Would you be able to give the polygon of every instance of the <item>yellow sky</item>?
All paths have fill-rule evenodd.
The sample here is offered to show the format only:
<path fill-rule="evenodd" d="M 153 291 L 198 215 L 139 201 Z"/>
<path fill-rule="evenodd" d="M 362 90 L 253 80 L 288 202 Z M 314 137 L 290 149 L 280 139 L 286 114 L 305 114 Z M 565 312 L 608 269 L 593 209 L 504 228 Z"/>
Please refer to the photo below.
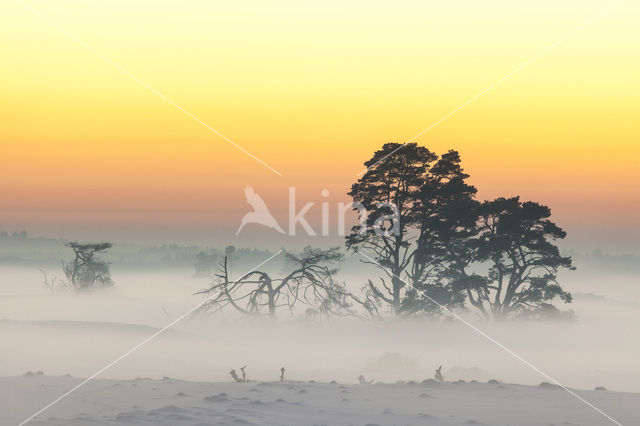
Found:
<path fill-rule="evenodd" d="M 353 2 L 251 1 L 229 2 L 193 1 L 26 1 L 42 14 L 283 174 L 279 177 L 164 100 L 12 0 L 0 2 L 0 117 L 0 219 L 14 227 L 49 224 L 54 234 L 56 223 L 127 223 L 126 215 L 111 219 L 76 213 L 73 209 L 220 210 L 219 219 L 235 225 L 246 209 L 241 189 L 248 184 L 274 203 L 285 200 L 288 185 L 296 185 L 303 197 L 316 201 L 321 188 L 330 188 L 333 199 L 340 200 L 370 154 L 386 141 L 406 141 L 610 5 L 611 1 L 459 1 Z M 518 194 L 550 204 L 561 224 L 606 229 L 615 214 L 615 225 L 638 228 L 640 129 L 637 116 L 640 111 L 640 5 L 628 0 L 417 139 L 435 152 L 458 149 L 482 197 Z M 185 218 L 165 216 L 149 220 L 169 227 Z M 52 215 L 43 209 L 70 210 Z"/>

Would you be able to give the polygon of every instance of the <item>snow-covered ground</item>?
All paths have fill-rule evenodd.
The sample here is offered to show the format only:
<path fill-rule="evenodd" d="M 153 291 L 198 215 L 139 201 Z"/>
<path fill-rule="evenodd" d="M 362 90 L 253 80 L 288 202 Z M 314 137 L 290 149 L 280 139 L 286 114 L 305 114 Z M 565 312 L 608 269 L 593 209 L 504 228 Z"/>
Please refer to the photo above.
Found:
<path fill-rule="evenodd" d="M 214 317 L 202 315 L 185 319 L 135 351 L 37 417 L 31 424 L 72 425 L 210 425 L 214 424 L 355 425 L 606 425 L 615 423 L 564 390 L 538 384 L 546 378 L 461 322 L 395 321 L 376 323 L 348 320 L 309 322 L 283 319 L 275 322 L 240 321 L 229 315 Z M 38 270 L 0 267 L 0 425 L 17 425 L 76 385 L 140 343 L 201 300 L 192 294 L 206 284 L 206 279 L 193 278 L 190 270 L 120 273 L 115 290 L 88 294 L 43 290 Z M 468 317 L 478 328 L 566 386 L 581 389 L 579 395 L 625 426 L 640 425 L 640 344 L 636 326 L 640 320 L 640 294 L 628 292 L 622 300 L 615 290 L 601 297 L 578 297 L 571 306 L 579 315 L 574 322 L 539 322 L 487 323 Z M 247 364 L 250 383 L 230 383 L 229 370 Z M 462 379 L 466 383 L 421 383 L 442 363 L 445 379 L 452 382 Z M 388 384 L 354 385 L 359 374 Z M 281 365 L 286 367 L 288 383 L 276 383 Z M 49 373 L 22 376 L 28 370 Z M 609 391 L 593 391 L 595 386 L 605 386 Z M 150 377 L 154 379 L 127 380 L 136 377 Z M 491 378 L 505 383 L 486 383 Z"/>
<path fill-rule="evenodd" d="M 139 378 L 132 380 L 115 380 L 99 379 L 91 381 L 31 421 L 33 425 L 231 425 L 517 425 L 610 425 L 614 423 L 564 390 L 553 386 L 527 386 L 510 384 L 470 382 L 437 384 L 433 381 L 362 385 L 305 381 L 226 383 L 191 382 L 167 378 L 156 380 Z M 24 376 L 0 378 L 0 425 L 16 425 L 79 383 L 81 379 L 69 376 L 49 376 L 38 374 L 29 374 Z M 640 394 L 590 390 L 577 393 L 623 425 L 640 425 Z"/>

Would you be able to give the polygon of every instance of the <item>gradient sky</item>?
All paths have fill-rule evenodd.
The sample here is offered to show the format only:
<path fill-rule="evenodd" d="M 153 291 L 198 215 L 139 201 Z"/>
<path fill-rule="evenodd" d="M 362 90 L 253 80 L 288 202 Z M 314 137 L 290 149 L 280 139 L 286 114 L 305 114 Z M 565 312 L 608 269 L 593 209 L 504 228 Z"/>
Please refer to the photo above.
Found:
<path fill-rule="evenodd" d="M 26 1 L 38 11 L 282 173 L 275 174 L 14 1 L 0 2 L 0 117 L 0 228 L 58 237 L 162 241 L 233 241 L 232 233 L 247 210 L 242 189 L 250 184 L 285 224 L 288 186 L 296 186 L 300 200 L 321 202 L 320 190 L 330 189 L 330 202 L 347 201 L 346 192 L 367 158 L 386 141 L 406 141 L 610 5 L 612 1 L 455 1 L 451 2 L 277 1 L 212 2 L 208 1 Z M 438 153 L 458 148 L 481 198 L 515 194 L 551 205 L 555 220 L 569 231 L 572 244 L 636 250 L 640 233 L 640 166 L 640 25 L 640 3 L 628 0 L 416 140 Z"/>

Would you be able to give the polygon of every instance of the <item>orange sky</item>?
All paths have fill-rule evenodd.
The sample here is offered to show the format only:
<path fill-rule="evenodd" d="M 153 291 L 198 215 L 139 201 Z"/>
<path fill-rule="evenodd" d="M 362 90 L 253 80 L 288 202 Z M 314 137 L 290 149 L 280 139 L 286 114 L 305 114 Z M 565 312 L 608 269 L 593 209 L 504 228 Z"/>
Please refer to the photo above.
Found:
<path fill-rule="evenodd" d="M 275 2 L 268 7 L 259 1 L 216 6 L 208 2 L 93 2 L 36 0 L 27 2 L 58 26 L 70 32 L 283 174 L 278 176 L 14 1 L 0 4 L 0 55 L 3 65 L 0 87 L 0 229 L 22 229 L 53 236 L 138 238 L 151 234 L 169 239 L 202 235 L 197 229 L 235 229 L 247 208 L 242 191 L 248 184 L 264 197 L 276 214 L 285 215 L 288 186 L 297 186 L 300 199 L 321 202 L 320 190 L 329 188 L 332 202 L 342 201 L 365 160 L 386 141 L 406 141 L 610 5 L 610 1 L 528 2 L 403 2 L 380 6 L 369 2 Z M 632 247 L 640 234 L 639 158 L 640 66 L 640 8 L 636 2 L 625 2 L 419 138 L 418 142 L 437 152 L 458 148 L 482 198 L 518 194 L 550 205 L 559 224 L 579 235 L 612 235 Z"/>

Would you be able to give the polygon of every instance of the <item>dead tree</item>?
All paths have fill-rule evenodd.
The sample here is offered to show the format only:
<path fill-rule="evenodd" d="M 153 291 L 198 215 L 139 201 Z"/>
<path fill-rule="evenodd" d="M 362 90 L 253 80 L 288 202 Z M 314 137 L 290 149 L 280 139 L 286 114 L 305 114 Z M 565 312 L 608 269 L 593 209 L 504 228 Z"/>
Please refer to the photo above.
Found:
<path fill-rule="evenodd" d="M 242 367 L 241 366 L 242 380 L 243 382 L 247 381 L 246 373 L 245 370 L 247 366 L 246 365 Z"/>
<path fill-rule="evenodd" d="M 234 381 L 238 383 L 247 381 L 246 373 L 245 370 L 247 366 L 245 365 L 240 369 L 241 371 L 242 377 L 238 376 L 238 375 L 235 369 L 232 369 L 229 373 L 234 380 Z"/>
<path fill-rule="evenodd" d="M 220 273 L 215 275 L 215 281 L 209 288 L 195 293 L 206 295 L 211 299 L 202 307 L 210 312 L 220 311 L 229 306 L 246 315 L 275 317 L 276 307 L 282 306 L 280 298 L 282 287 L 274 285 L 273 281 L 268 273 L 260 271 L 252 271 L 232 281 L 229 276 L 229 260 L 226 255 L 220 265 Z"/>
<path fill-rule="evenodd" d="M 71 287 L 78 290 L 102 287 L 109 287 L 113 285 L 113 281 L 111 278 L 108 263 L 97 256 L 97 254 L 102 253 L 112 247 L 111 243 L 82 244 L 74 242 L 64 244 L 73 250 L 75 254 L 74 260 L 63 264 L 63 270 Z"/>
<path fill-rule="evenodd" d="M 441 372 L 442 366 L 440 366 L 436 369 L 434 377 L 435 381 L 439 383 L 443 383 L 444 382 L 444 378 Z"/>
<path fill-rule="evenodd" d="M 301 254 L 286 253 L 287 261 L 295 269 L 280 281 L 289 288 L 286 293 L 290 307 L 296 306 L 299 302 L 306 306 L 308 315 L 310 310 L 322 317 L 354 315 L 351 304 L 358 299 L 347 290 L 344 283 L 336 281 L 334 277 L 337 271 L 337 266 L 343 259 L 343 255 L 335 248 L 325 250 L 306 247 Z"/>
<path fill-rule="evenodd" d="M 67 287 L 67 283 L 63 280 L 55 276 L 49 278 L 45 270 L 40 267 L 39 269 L 43 276 L 43 282 L 45 289 L 53 292 L 57 290 L 58 288 L 62 288 Z"/>
<path fill-rule="evenodd" d="M 226 256 L 220 264 L 220 271 L 211 287 L 196 293 L 206 295 L 211 299 L 202 307 L 210 312 L 218 311 L 230 306 L 244 315 L 262 317 L 275 318 L 277 309 L 287 310 L 294 315 L 297 307 L 302 304 L 307 309 L 324 316 L 337 315 L 351 315 L 351 302 L 356 298 L 347 291 L 344 284 L 334 280 L 335 266 L 343 257 L 336 248 L 325 250 L 306 247 L 301 254 L 287 253 L 287 262 L 291 271 L 279 279 L 264 271 L 251 271 L 233 281 L 229 276 L 229 260 Z"/>
<path fill-rule="evenodd" d="M 358 378 L 359 384 L 364 385 L 368 384 L 372 384 L 373 382 L 373 380 L 367 381 L 363 375 L 360 375 Z"/>

